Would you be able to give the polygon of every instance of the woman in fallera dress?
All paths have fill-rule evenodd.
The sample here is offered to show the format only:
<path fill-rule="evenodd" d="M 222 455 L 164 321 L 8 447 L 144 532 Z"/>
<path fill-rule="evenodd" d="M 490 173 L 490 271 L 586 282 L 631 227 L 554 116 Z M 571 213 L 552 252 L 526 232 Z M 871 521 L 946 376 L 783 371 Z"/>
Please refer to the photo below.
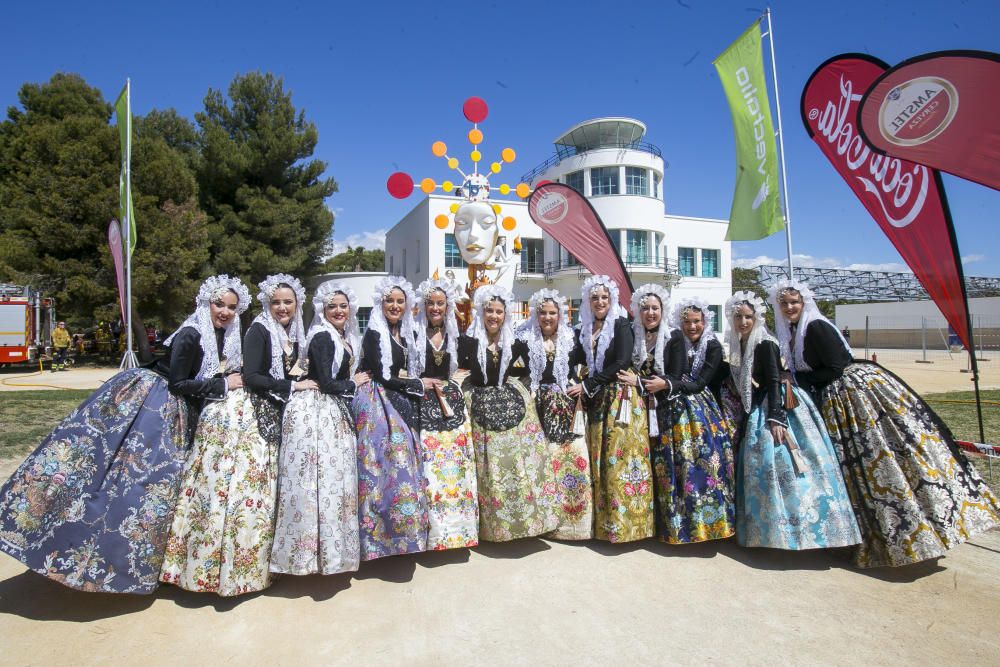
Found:
<path fill-rule="evenodd" d="M 499 542 L 540 535 L 557 528 L 557 520 L 553 505 L 556 497 L 548 443 L 538 418 L 534 402 L 524 385 L 514 376 L 528 373 L 527 347 L 514 337 L 509 310 L 514 298 L 506 289 L 495 285 L 483 285 L 476 290 L 474 302 L 476 315 L 471 336 L 462 336 L 459 347 L 459 366 L 470 371 L 465 390 L 472 417 L 472 429 L 476 460 L 480 519 L 479 534 L 481 540 Z"/>
<path fill-rule="evenodd" d="M 863 538 L 853 557 L 859 567 L 897 566 L 940 557 L 946 550 L 996 526 L 1000 517 L 997 499 L 956 444 L 951 433 L 929 406 L 898 377 L 875 363 L 853 360 L 851 350 L 841 333 L 820 313 L 810 288 L 801 281 L 779 281 L 770 291 L 780 345 L 800 387 L 808 388 L 821 410 L 835 447 Z"/>
<path fill-rule="evenodd" d="M 429 513 L 428 551 L 477 546 L 479 525 L 475 463 L 471 431 L 471 421 L 460 385 L 468 373 L 458 371 L 458 324 L 455 310 L 460 294 L 455 282 L 430 278 L 421 283 L 417 290 L 418 311 L 416 319 L 415 353 L 410 360 L 412 376 L 421 378 L 424 392 L 420 400 L 420 427 L 419 448 Z"/>
<path fill-rule="evenodd" d="M 302 575 L 318 573 L 327 575 L 357 570 L 359 563 L 358 495 L 356 452 L 357 444 L 350 404 L 357 388 L 370 381 L 370 375 L 357 371 L 360 362 L 361 338 L 357 321 L 358 300 L 351 288 L 330 280 L 319 286 L 313 298 L 314 318 L 308 332 L 301 356 L 307 361 L 307 379 L 315 381 L 319 388 L 293 392 L 283 415 L 275 535 L 270 564 L 271 573 Z"/>
<path fill-rule="evenodd" d="M 819 413 L 806 393 L 781 376 L 783 368 L 777 342 L 767 330 L 764 320 L 766 307 L 762 299 L 750 291 L 736 292 L 726 303 L 725 310 L 729 323 L 730 368 L 747 415 L 737 468 L 737 538 L 740 545 L 793 550 L 849 546 L 860 542 L 860 535 L 831 443 Z"/>
<path fill-rule="evenodd" d="M 222 275 L 206 279 L 197 293 L 196 310 L 167 342 L 167 356 L 147 367 L 128 370 L 115 375 L 66 417 L 0 488 L 0 550 L 20 560 L 32 570 L 75 589 L 111 593 L 151 593 L 156 589 L 193 424 L 204 399 L 218 400 L 241 385 L 240 375 L 222 376 L 224 355 L 233 356 L 239 366 L 239 315 L 250 304 L 246 287 L 237 279 Z"/>
<path fill-rule="evenodd" d="M 548 441 L 557 494 L 554 507 L 558 525 L 547 537 L 569 540 L 580 540 L 593 538 L 593 495 L 588 451 L 586 441 L 586 424 L 582 408 L 577 410 L 579 399 L 566 393 L 569 387 L 580 382 L 576 367 L 570 363 L 575 341 L 573 329 L 569 323 L 567 299 L 554 290 L 545 289 L 534 292 L 529 301 L 530 318 L 518 328 L 517 336 L 528 348 L 530 386 L 543 430 Z"/>
<path fill-rule="evenodd" d="M 361 370 L 370 373 L 372 381 L 358 388 L 352 408 L 355 418 L 359 491 L 359 520 L 361 560 L 370 560 L 388 556 L 426 551 L 428 536 L 428 513 L 421 462 L 417 442 L 419 435 L 419 401 L 424 395 L 423 382 L 409 374 L 409 361 L 414 351 L 414 322 L 412 310 L 416 302 L 411 283 L 399 276 L 387 276 L 378 282 L 372 295 L 373 307 L 368 329 L 363 337 Z"/>
<path fill-rule="evenodd" d="M 192 454 L 185 466 L 182 489 L 173 523 L 161 580 L 195 592 L 212 592 L 224 597 L 265 590 L 271 583 L 269 563 L 273 540 L 282 411 L 292 392 L 317 389 L 314 380 L 296 380 L 302 374 L 299 359 L 299 347 L 305 340 L 300 307 L 306 295 L 300 282 L 290 275 L 271 275 L 258 285 L 262 313 L 255 318 L 244 338 L 243 389 L 230 392 L 223 401 L 206 408 L 199 421 Z"/>
<path fill-rule="evenodd" d="M 588 372 L 581 385 L 570 387 L 567 392 L 574 397 L 582 390 L 587 411 L 587 437 L 594 491 L 596 538 L 613 542 L 628 542 L 655 536 L 655 516 L 647 414 L 641 392 L 637 389 L 632 363 L 634 336 L 625 311 L 619 304 L 618 285 L 607 276 L 597 275 L 585 280 L 582 289 L 581 314 L 573 363 L 585 363 Z"/>

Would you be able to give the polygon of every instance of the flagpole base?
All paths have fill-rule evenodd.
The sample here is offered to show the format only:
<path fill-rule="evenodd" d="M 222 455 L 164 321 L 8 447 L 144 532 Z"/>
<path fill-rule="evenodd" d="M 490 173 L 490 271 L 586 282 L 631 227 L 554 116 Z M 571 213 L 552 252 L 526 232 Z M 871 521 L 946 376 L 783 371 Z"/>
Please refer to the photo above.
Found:
<path fill-rule="evenodd" d="M 124 355 L 119 366 L 120 370 L 126 370 L 138 367 L 138 361 L 135 353 L 131 350 L 127 350 Z"/>

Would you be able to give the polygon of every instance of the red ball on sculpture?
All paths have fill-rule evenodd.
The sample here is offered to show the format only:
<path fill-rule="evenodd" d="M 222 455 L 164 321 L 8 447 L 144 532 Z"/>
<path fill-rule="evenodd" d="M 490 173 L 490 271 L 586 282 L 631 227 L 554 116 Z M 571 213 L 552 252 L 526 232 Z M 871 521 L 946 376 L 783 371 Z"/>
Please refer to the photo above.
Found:
<path fill-rule="evenodd" d="M 412 179 L 408 174 L 401 172 L 395 172 L 387 179 L 387 188 L 390 194 L 395 198 L 402 199 L 406 198 L 412 194 L 414 187 L 414 183 Z"/>
<path fill-rule="evenodd" d="M 485 101 L 478 97 L 469 97 L 463 105 L 463 113 L 467 120 L 474 123 L 482 122 L 488 116 L 488 107 Z"/>

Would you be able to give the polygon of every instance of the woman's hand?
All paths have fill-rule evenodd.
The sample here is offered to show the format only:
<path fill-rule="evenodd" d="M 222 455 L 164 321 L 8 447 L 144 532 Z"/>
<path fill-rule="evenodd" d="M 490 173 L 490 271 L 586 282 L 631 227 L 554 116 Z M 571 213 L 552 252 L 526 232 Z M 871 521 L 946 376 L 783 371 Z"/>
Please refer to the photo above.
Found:
<path fill-rule="evenodd" d="M 566 391 L 566 394 L 571 397 L 574 398 L 578 397 L 581 393 L 583 389 L 583 385 L 578 383 L 569 386 Z"/>
<path fill-rule="evenodd" d="M 238 389 L 243 388 L 244 385 L 242 375 L 238 373 L 234 373 L 229 375 L 225 377 L 227 388 L 230 391 Z"/>
<path fill-rule="evenodd" d="M 638 387 L 638 377 L 635 373 L 631 373 L 626 371 L 619 371 L 617 377 L 618 381 L 632 386 L 634 387 Z"/>
<path fill-rule="evenodd" d="M 421 381 L 423 385 L 425 392 L 429 392 L 433 391 L 435 387 L 440 387 L 442 383 L 439 379 L 433 378 L 422 378 Z"/>
<path fill-rule="evenodd" d="M 367 383 L 371 380 L 370 372 L 359 372 L 354 375 L 352 379 L 355 385 L 359 387 Z"/>
<path fill-rule="evenodd" d="M 667 388 L 667 384 L 666 380 L 657 376 L 641 380 L 646 391 L 650 393 L 654 393 L 659 392 Z"/>
<path fill-rule="evenodd" d="M 314 380 L 308 379 L 306 380 L 294 382 L 294 387 L 295 391 L 310 390 L 316 390 L 319 388 L 317 383 Z"/>
<path fill-rule="evenodd" d="M 769 422 L 769 429 L 776 444 L 785 444 L 787 437 L 787 433 L 786 429 L 783 425 L 773 422 Z"/>
<path fill-rule="evenodd" d="M 470 376 L 470 371 L 463 369 L 457 369 L 450 379 L 460 386 L 461 386 L 466 379 Z"/>

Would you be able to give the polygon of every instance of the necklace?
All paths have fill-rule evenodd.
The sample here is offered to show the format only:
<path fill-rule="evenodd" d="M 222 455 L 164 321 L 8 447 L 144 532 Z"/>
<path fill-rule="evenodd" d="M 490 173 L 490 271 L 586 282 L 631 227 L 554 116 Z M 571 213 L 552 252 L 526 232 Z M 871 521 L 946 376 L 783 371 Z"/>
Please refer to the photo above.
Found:
<path fill-rule="evenodd" d="M 441 333 L 443 329 L 443 325 L 437 325 L 427 324 L 427 332 L 429 336 L 433 336 L 437 335 Z"/>

